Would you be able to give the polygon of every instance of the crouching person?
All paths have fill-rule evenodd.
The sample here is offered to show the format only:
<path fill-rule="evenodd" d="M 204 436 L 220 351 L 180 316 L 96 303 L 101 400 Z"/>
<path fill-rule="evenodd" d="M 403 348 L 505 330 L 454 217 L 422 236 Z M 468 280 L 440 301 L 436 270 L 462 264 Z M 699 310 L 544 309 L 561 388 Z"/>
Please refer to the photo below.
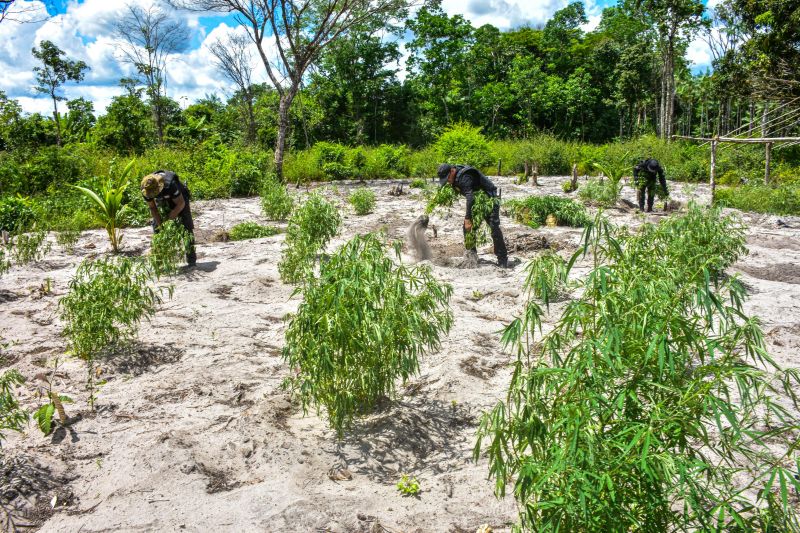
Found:
<path fill-rule="evenodd" d="M 182 183 L 175 172 L 160 170 L 143 177 L 141 184 L 141 191 L 153 217 L 153 224 L 154 232 L 157 232 L 162 222 L 161 214 L 159 210 L 159 206 L 165 206 L 169 209 L 168 220 L 178 220 L 189 234 L 190 240 L 186 258 L 188 265 L 192 268 L 196 263 L 196 256 L 193 231 L 194 227 L 190 206 L 190 194 L 188 188 Z"/>

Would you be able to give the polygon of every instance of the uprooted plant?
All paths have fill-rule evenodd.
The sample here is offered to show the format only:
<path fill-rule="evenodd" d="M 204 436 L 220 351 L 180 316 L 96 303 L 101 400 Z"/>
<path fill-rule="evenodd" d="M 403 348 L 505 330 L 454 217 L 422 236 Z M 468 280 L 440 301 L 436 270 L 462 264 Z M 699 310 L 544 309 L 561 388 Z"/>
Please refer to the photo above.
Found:
<path fill-rule="evenodd" d="M 566 267 L 569 272 L 580 258 L 590 254 L 594 266 L 582 281 L 582 296 L 567 305 L 554 329 L 539 340 L 544 309 L 531 298 L 522 315 L 505 328 L 501 341 L 517 355 L 507 398 L 482 417 L 475 456 L 485 451 L 499 496 L 510 483 L 520 508 L 520 529 L 542 531 L 796 531 L 798 522 L 789 497 L 790 487 L 800 488 L 791 470 L 800 424 L 797 413 L 798 370 L 782 370 L 767 354 L 758 320 L 744 313 L 745 290 L 737 278 L 719 274 L 745 252 L 743 227 L 735 219 L 692 205 L 685 216 L 670 218 L 658 226 L 646 224 L 635 233 L 615 228 L 599 217 L 585 230 L 583 245 Z"/>
<path fill-rule="evenodd" d="M 172 287 L 157 287 L 154 283 L 155 275 L 147 262 L 129 258 L 82 261 L 69 285 L 69 292 L 60 301 L 61 320 L 65 323 L 63 334 L 67 338 L 69 353 L 86 361 L 88 371 L 87 384 L 90 404 L 93 408 L 95 397 L 96 360 L 110 353 L 114 347 L 134 339 L 142 319 L 151 317 L 166 291 L 171 297 Z"/>
<path fill-rule="evenodd" d="M 535 228 L 545 225 L 548 216 L 553 214 L 558 225 L 577 227 L 583 227 L 589 223 L 590 219 L 584 206 L 572 199 L 555 196 L 530 196 L 525 198 L 505 201 L 504 205 L 515 220 L 520 223 Z"/>
<path fill-rule="evenodd" d="M 442 335 L 449 331 L 453 318 L 448 304 L 453 288 L 436 280 L 427 266 L 408 267 L 395 263 L 387 253 L 386 246 L 374 233 L 353 238 L 321 265 L 319 277 L 307 277 L 302 288 L 304 299 L 295 314 L 290 317 L 283 356 L 293 372 L 284 384 L 301 400 L 304 412 L 313 406 L 318 411 L 324 406 L 330 424 L 340 435 L 356 416 L 374 409 L 382 397 L 394 395 L 398 378 L 404 382 L 419 370 L 419 359 L 426 351 L 438 349 Z M 399 246 L 394 251 L 399 258 Z"/>
<path fill-rule="evenodd" d="M 471 213 L 472 229 L 466 232 L 465 237 L 465 248 L 471 249 L 489 242 L 489 231 L 487 228 L 486 220 L 492 213 L 495 207 L 500 201 L 498 198 L 489 197 L 484 191 L 477 191 L 474 195 L 474 200 Z"/>
<path fill-rule="evenodd" d="M 317 254 L 323 249 L 330 239 L 337 234 L 341 225 L 341 216 L 336 207 L 319 195 L 315 193 L 310 195 L 304 203 L 294 211 L 288 222 L 285 244 L 278 267 L 281 280 L 287 283 L 299 283 L 313 271 Z"/>

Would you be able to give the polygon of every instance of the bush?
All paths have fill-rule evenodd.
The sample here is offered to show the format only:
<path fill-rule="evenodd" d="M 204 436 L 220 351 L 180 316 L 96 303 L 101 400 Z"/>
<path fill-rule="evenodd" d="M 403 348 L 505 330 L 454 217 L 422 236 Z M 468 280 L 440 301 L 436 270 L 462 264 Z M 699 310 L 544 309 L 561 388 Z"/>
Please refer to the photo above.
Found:
<path fill-rule="evenodd" d="M 568 194 L 574 192 L 579 189 L 577 183 L 573 184 L 572 180 L 568 180 L 563 182 L 562 183 L 562 190 L 563 192 Z"/>
<path fill-rule="evenodd" d="M 356 215 L 365 215 L 372 212 L 374 210 L 376 203 L 376 197 L 374 192 L 370 188 L 362 187 L 351 192 L 348 198 L 348 202 L 353 206 Z"/>
<path fill-rule="evenodd" d="M 438 163 L 444 163 L 468 165 L 478 168 L 482 168 L 492 165 L 496 160 L 486 139 L 480 132 L 480 130 L 465 123 L 459 123 L 447 129 L 436 141 L 435 147 L 439 157 Z"/>
<path fill-rule="evenodd" d="M 621 193 L 623 184 L 607 178 L 591 178 L 578 190 L 578 195 L 581 200 L 590 205 L 609 207 L 616 205 Z"/>
<path fill-rule="evenodd" d="M 380 177 L 391 178 L 402 178 L 410 175 L 410 166 L 409 149 L 405 146 L 397 146 L 382 144 L 374 152 L 374 158 L 380 170 Z"/>
<path fill-rule="evenodd" d="M 301 401 L 305 413 L 311 405 L 319 411 L 324 406 L 330 424 L 340 436 L 356 416 L 375 408 L 380 400 L 395 393 L 397 379 L 404 381 L 419 371 L 419 359 L 426 351 L 438 349 L 441 336 L 449 331 L 453 318 L 448 303 L 452 293 L 451 287 L 436 280 L 427 266 L 408 267 L 394 262 L 387 254 L 383 243 L 373 234 L 354 237 L 321 266 L 319 278 L 307 277 L 303 289 L 304 300 L 289 321 L 283 357 L 297 373 L 284 382 Z"/>
<path fill-rule="evenodd" d="M 288 192 L 283 184 L 279 183 L 275 180 L 267 180 L 264 184 L 261 195 L 261 202 L 262 212 L 265 217 L 270 220 L 285 220 L 290 214 L 294 205 L 294 199 Z"/>
<path fill-rule="evenodd" d="M 735 187 L 718 187 L 715 192 L 715 204 L 720 206 L 734 208 L 746 211 L 784 215 L 800 215 L 800 186 L 792 183 L 775 187 L 756 185 L 751 185 Z"/>
<path fill-rule="evenodd" d="M 553 196 L 530 196 L 524 199 L 509 200 L 504 203 L 512 217 L 519 223 L 535 228 L 545 225 L 548 215 L 552 214 L 556 219 L 558 225 L 577 227 L 586 226 L 590 221 L 585 209 L 582 205 L 568 198 Z"/>
<path fill-rule="evenodd" d="M 83 260 L 69 284 L 69 292 L 59 302 L 61 320 L 64 324 L 63 334 L 71 354 L 88 362 L 88 384 L 90 391 L 90 405 L 94 403 L 95 360 L 108 353 L 113 348 L 136 337 L 141 320 L 154 315 L 156 305 L 161 302 L 161 291 L 153 285 L 154 273 L 147 262 L 129 258 L 92 261 Z"/>
<path fill-rule="evenodd" d="M 273 236 L 279 234 L 280 230 L 274 227 L 261 225 L 254 222 L 243 222 L 234 226 L 229 232 L 229 236 L 230 240 L 235 241 L 260 238 Z"/>
<path fill-rule="evenodd" d="M 18 196 L 11 196 L 0 199 L 0 231 L 5 231 L 11 233 L 18 231 L 23 231 L 28 228 L 35 218 L 34 212 L 32 208 L 32 200 L 26 197 Z"/>
<path fill-rule="evenodd" d="M 314 193 L 297 209 L 293 213 L 288 223 L 285 244 L 278 267 L 281 280 L 287 283 L 298 283 L 310 275 L 313 270 L 317 253 L 324 248 L 328 241 L 338 233 L 341 223 L 341 217 L 336 207 L 330 203 L 318 194 Z"/>
<path fill-rule="evenodd" d="M 756 320 L 742 310 L 747 293 L 737 277 L 720 278 L 717 274 L 745 252 L 745 230 L 738 220 L 692 205 L 686 215 L 670 218 L 658 226 L 647 224 L 635 232 L 619 230 L 599 218 L 587 232 L 575 258 L 590 253 L 595 265 L 581 281 L 581 297 L 567 306 L 552 331 L 540 338 L 544 310 L 531 298 L 521 315 L 503 330 L 502 342 L 517 357 L 507 398 L 482 417 L 474 457 L 486 452 L 499 497 L 512 482 L 522 529 L 542 531 L 790 531 L 798 518 L 787 495 L 791 487 L 800 488 L 800 482 L 794 479 L 797 413 L 800 376 L 796 370 L 781 370 L 766 353 L 763 334 Z"/>

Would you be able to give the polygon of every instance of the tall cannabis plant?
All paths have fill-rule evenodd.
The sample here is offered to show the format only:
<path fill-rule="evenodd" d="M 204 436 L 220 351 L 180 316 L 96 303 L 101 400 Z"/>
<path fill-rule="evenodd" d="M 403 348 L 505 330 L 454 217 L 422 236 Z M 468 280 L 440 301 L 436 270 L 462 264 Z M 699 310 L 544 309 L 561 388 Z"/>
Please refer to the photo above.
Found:
<path fill-rule="evenodd" d="M 290 319 L 283 356 L 293 371 L 293 376 L 284 383 L 301 399 L 304 411 L 314 406 L 318 411 L 324 407 L 330 424 L 340 435 L 356 416 L 374 408 L 380 399 L 393 394 L 398 379 L 405 381 L 419 370 L 419 356 L 439 347 L 440 338 L 449 331 L 453 320 L 449 305 L 452 288 L 436 280 L 427 266 L 408 267 L 396 264 L 387 253 L 385 246 L 375 234 L 354 237 L 321 266 L 319 278 L 307 277 L 303 286 L 304 302 Z"/>
<path fill-rule="evenodd" d="M 171 294 L 171 288 L 159 288 L 154 285 L 154 273 L 147 262 L 129 258 L 83 261 L 69 285 L 69 292 L 59 302 L 61 319 L 65 325 L 63 331 L 71 354 L 87 361 L 88 369 L 87 385 L 90 392 L 90 404 L 94 402 L 95 361 L 113 347 L 134 338 L 143 319 L 153 316 L 156 305 L 162 301 L 162 295 L 165 290 Z"/>
<path fill-rule="evenodd" d="M 330 239 L 337 234 L 341 225 L 341 216 L 336 207 L 319 195 L 315 193 L 310 195 L 306 201 L 292 213 L 288 223 L 285 244 L 278 267 L 281 279 L 287 283 L 299 283 L 313 271 L 317 255 L 325 246 Z"/>
<path fill-rule="evenodd" d="M 646 225 L 635 233 L 617 229 L 599 218 L 585 231 L 583 247 L 568 265 L 569 271 L 582 253 L 592 258 L 594 265 L 582 283 L 583 294 L 567 306 L 553 330 L 539 339 L 544 310 L 534 299 L 528 302 L 523 315 L 503 330 L 502 341 L 517 357 L 507 398 L 482 418 L 475 455 L 486 454 L 498 494 L 503 495 L 510 484 L 520 509 L 520 529 L 540 531 L 786 531 L 798 526 L 789 495 L 790 487 L 800 488 L 793 475 L 799 425 L 796 392 L 800 390 L 798 371 L 781 369 L 766 353 L 758 320 L 744 313 L 745 289 L 735 277 L 725 278 L 719 274 L 744 252 L 744 230 L 735 218 L 721 217 L 719 211 L 691 206 L 687 215 L 668 219 L 659 226 Z"/>

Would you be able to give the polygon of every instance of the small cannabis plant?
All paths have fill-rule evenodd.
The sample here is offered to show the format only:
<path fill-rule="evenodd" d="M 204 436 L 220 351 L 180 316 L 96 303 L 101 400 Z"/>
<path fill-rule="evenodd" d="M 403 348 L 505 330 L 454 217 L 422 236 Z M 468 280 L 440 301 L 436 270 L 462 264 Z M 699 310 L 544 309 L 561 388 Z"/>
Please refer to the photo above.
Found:
<path fill-rule="evenodd" d="M 126 166 L 117 181 L 123 185 L 114 187 L 110 178 L 106 182 L 99 194 L 85 187 L 73 186 L 91 201 L 93 213 L 96 219 L 103 225 L 106 230 L 114 253 L 118 252 L 122 240 L 121 229 L 125 222 L 125 212 L 127 208 L 123 203 L 127 181 L 127 177 L 131 170 L 135 160 L 131 160 Z"/>
<path fill-rule="evenodd" d="M 563 293 L 567 283 L 568 270 L 566 261 L 556 253 L 549 251 L 539 255 L 530 261 L 526 267 L 526 279 L 523 287 L 527 293 L 541 300 L 548 307 L 552 298 L 556 297 Z"/>
<path fill-rule="evenodd" d="M 396 485 L 396 487 L 400 493 L 404 496 L 416 496 L 420 490 L 420 486 L 418 480 L 414 477 L 410 476 L 406 474 L 402 474 L 400 481 Z"/>
<path fill-rule="evenodd" d="M 27 412 L 20 408 L 18 401 L 14 393 L 14 388 L 19 385 L 23 384 L 25 380 L 21 374 L 15 369 L 9 369 L 0 374 L 0 445 L 5 437 L 4 431 L 21 431 L 28 419 Z"/>
<path fill-rule="evenodd" d="M 158 232 L 153 235 L 151 242 L 151 250 L 148 259 L 155 277 L 170 276 L 177 273 L 191 244 L 191 236 L 182 225 L 174 220 L 167 220 L 158 228 Z"/>
<path fill-rule="evenodd" d="M 767 355 L 759 321 L 743 312 L 745 290 L 736 277 L 721 277 L 721 271 L 744 253 L 745 231 L 737 219 L 721 216 L 719 211 L 691 205 L 686 216 L 669 218 L 658 226 L 646 224 L 634 233 L 615 228 L 599 217 L 586 229 L 582 247 L 565 267 L 568 273 L 580 257 L 590 257 L 594 265 L 583 280 L 581 298 L 568 304 L 553 330 L 540 338 L 544 309 L 532 298 L 521 315 L 504 329 L 501 342 L 517 356 L 507 398 L 482 417 L 474 456 L 486 454 L 499 496 L 511 485 L 519 505 L 521 529 L 540 531 L 781 531 L 796 529 L 798 519 L 788 492 L 800 489 L 800 482 L 792 476 L 798 466 L 792 456 L 797 451 L 799 371 L 782 369 Z M 554 261 L 551 276 L 539 277 L 542 294 L 564 277 L 563 265 Z"/>
<path fill-rule="evenodd" d="M 382 241 L 373 234 L 355 237 L 343 246 L 326 262 L 321 265 L 319 277 L 306 277 L 302 290 L 304 298 L 296 313 L 290 317 L 283 354 L 293 373 L 284 383 L 301 401 L 305 413 L 312 406 L 319 410 L 324 406 L 330 424 L 340 435 L 356 416 L 373 410 L 382 398 L 394 395 L 397 379 L 404 381 L 419 371 L 419 359 L 426 351 L 438 349 L 441 337 L 449 331 L 453 320 L 449 304 L 453 288 L 436 280 L 427 266 L 408 267 L 396 264 L 388 254 Z M 399 247 L 395 251 L 399 258 Z"/>
<path fill-rule="evenodd" d="M 90 392 L 90 405 L 94 403 L 95 361 L 116 346 L 135 337 L 142 319 L 150 317 L 155 313 L 155 308 L 162 300 L 162 294 L 166 291 L 171 295 L 171 288 L 156 287 L 153 282 L 155 276 L 148 262 L 128 258 L 92 261 L 82 261 L 69 285 L 69 292 L 59 302 L 61 319 L 65 325 L 63 331 L 71 354 L 86 361 L 88 368 L 87 386 Z"/>
<path fill-rule="evenodd" d="M 285 244 L 278 267 L 281 279 L 286 283 L 298 283 L 313 270 L 317 255 L 338 232 L 341 224 L 341 216 L 335 206 L 326 200 L 320 194 L 310 194 L 306 201 L 294 211 L 288 222 Z"/>
<path fill-rule="evenodd" d="M 248 221 L 240 223 L 232 227 L 229 233 L 230 240 L 235 241 L 259 238 L 267 237 L 276 235 L 281 232 L 278 228 L 271 226 L 266 226 L 253 222 Z"/>
<path fill-rule="evenodd" d="M 362 216 L 370 213 L 374 210 L 376 203 L 376 195 L 371 189 L 364 187 L 360 187 L 351 192 L 348 198 L 348 202 L 352 205 L 356 215 Z"/>
<path fill-rule="evenodd" d="M 288 192 L 283 184 L 274 179 L 267 179 L 262 187 L 261 200 L 262 211 L 265 217 L 270 220 L 286 220 L 292 211 L 294 204 L 294 199 Z"/>

